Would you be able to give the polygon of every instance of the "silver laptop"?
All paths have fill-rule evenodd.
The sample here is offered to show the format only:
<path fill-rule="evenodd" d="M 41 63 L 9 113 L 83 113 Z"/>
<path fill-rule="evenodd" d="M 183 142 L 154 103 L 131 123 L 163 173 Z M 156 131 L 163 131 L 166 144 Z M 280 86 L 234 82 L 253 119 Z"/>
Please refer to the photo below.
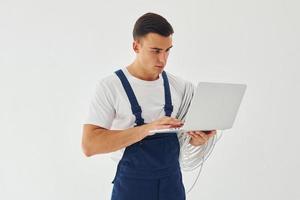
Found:
<path fill-rule="evenodd" d="M 189 109 L 183 126 L 179 128 L 175 128 L 154 130 L 150 131 L 152 134 L 164 132 L 176 132 L 184 130 L 184 131 L 199 130 L 207 131 L 208 130 L 223 130 L 232 128 L 234 122 L 243 97 L 247 86 L 245 84 L 223 83 L 203 82 L 199 82 L 197 86 L 195 94 L 193 98 Z"/>

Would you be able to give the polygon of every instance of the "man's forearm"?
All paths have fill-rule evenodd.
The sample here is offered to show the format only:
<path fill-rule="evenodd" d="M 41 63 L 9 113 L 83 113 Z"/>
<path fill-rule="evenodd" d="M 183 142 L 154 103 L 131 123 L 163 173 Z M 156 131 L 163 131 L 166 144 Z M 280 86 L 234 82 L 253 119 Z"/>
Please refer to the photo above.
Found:
<path fill-rule="evenodd" d="M 87 156 L 91 156 L 96 154 L 107 153 L 115 151 L 121 149 L 139 141 L 143 139 L 144 137 L 140 127 L 134 127 L 136 128 L 131 128 L 124 130 L 116 130 L 96 129 L 92 131 L 92 132 L 86 141 Z"/>

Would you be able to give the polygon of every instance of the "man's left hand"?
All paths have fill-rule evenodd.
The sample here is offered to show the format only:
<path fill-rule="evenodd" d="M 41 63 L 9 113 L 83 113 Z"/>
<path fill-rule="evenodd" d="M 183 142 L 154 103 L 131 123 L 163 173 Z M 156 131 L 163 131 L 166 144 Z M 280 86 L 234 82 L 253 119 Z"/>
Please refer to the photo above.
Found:
<path fill-rule="evenodd" d="M 212 130 L 210 131 L 191 131 L 187 132 L 191 137 L 190 144 L 194 146 L 199 146 L 204 144 L 212 137 L 216 134 L 216 130 Z"/>

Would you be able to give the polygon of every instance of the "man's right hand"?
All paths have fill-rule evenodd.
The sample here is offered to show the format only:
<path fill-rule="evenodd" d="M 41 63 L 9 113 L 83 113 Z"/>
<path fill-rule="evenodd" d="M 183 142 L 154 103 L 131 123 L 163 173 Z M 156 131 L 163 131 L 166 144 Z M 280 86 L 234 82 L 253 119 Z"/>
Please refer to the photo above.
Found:
<path fill-rule="evenodd" d="M 179 120 L 174 118 L 168 117 L 163 117 L 151 123 L 136 127 L 129 128 L 124 130 L 109 130 L 95 125 L 89 124 L 84 124 L 83 131 L 82 147 L 86 156 L 90 156 L 103 153 L 107 153 L 115 151 L 131 145 L 141 140 L 147 136 L 152 134 L 148 131 L 158 129 L 163 129 L 176 127 L 180 127 L 184 124 Z"/>
<path fill-rule="evenodd" d="M 178 128 L 182 126 L 183 124 L 184 123 L 180 120 L 175 118 L 164 116 L 166 117 L 163 117 L 150 123 L 143 125 L 139 127 L 142 135 L 145 137 L 149 135 L 151 135 L 153 134 L 149 132 L 152 130 L 161 129 L 175 128 Z"/>

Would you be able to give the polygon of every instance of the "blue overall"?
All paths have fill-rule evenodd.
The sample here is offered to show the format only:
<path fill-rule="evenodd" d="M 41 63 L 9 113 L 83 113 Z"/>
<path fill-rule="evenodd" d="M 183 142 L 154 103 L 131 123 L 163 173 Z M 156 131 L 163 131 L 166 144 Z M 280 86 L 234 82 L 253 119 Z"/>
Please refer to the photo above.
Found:
<path fill-rule="evenodd" d="M 118 164 L 116 175 L 112 183 L 114 183 L 111 199 L 114 200 L 185 200 L 185 190 L 182 181 L 182 176 L 179 163 L 179 151 L 180 151 L 178 138 L 176 133 L 160 133 L 155 135 L 147 136 L 142 140 L 127 147 L 124 152 L 123 156 Z M 137 101 L 136 97 L 127 79 L 121 69 L 115 72 L 119 78 L 125 90 L 131 105 L 131 109 L 136 118 L 136 126 L 140 126 L 144 124 L 144 120 L 142 117 L 142 111 L 140 106 Z M 164 80 L 165 103 L 164 110 L 166 116 L 171 116 L 173 109 L 169 84 L 167 76 L 165 72 L 162 72 L 163 82 Z"/>

